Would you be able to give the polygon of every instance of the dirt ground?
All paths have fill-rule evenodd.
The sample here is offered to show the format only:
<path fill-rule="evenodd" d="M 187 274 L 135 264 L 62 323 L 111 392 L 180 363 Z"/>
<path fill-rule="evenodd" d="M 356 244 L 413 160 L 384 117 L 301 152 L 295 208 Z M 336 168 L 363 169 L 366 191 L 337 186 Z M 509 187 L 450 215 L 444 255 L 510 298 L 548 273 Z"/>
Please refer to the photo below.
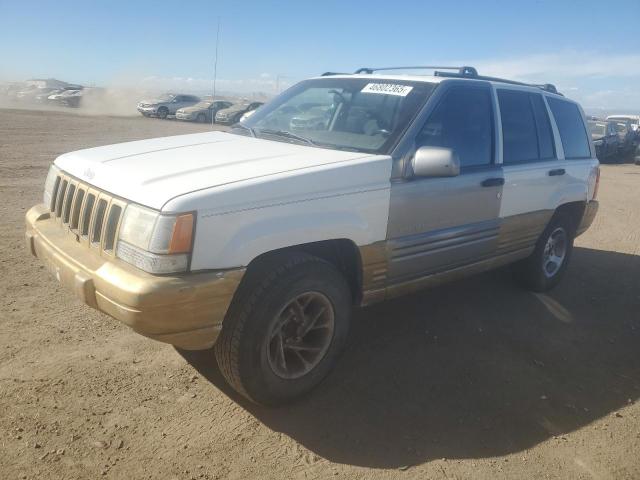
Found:
<path fill-rule="evenodd" d="M 46 168 L 58 154 L 81 148 L 151 137 L 208 130 L 208 126 L 139 118 L 85 117 L 66 113 L 0 110 L 0 218 L 0 352 L 0 478 L 56 479 L 115 478 L 127 479 L 252 478 L 343 478 L 498 479 L 503 478 L 640 479 L 640 166 L 603 165 L 600 192 L 601 210 L 593 227 L 577 240 L 572 262 L 563 283 L 549 295 L 535 295 L 513 286 L 507 268 L 356 312 L 348 347 L 331 376 L 306 399 L 290 407 L 270 410 L 247 403 L 225 386 L 211 352 L 180 353 L 172 347 L 139 336 L 112 319 L 85 306 L 58 285 L 24 247 L 24 215 L 28 208 L 41 200 Z"/>

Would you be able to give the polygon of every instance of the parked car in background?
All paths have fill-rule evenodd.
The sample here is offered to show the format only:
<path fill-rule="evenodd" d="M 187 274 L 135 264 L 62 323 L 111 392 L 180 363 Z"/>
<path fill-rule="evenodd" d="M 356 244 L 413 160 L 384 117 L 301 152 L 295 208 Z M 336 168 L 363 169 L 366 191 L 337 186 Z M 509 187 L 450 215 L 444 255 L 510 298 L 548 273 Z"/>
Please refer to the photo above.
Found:
<path fill-rule="evenodd" d="M 80 90 L 68 90 L 63 93 L 57 101 L 63 106 L 75 108 L 79 107 L 83 96 L 87 93 L 88 89 L 84 89 Z"/>
<path fill-rule="evenodd" d="M 640 131 L 640 115 L 611 115 L 607 116 L 607 120 L 622 121 L 626 121 L 628 120 L 631 124 L 633 130 L 637 132 Z"/>
<path fill-rule="evenodd" d="M 156 116 L 159 118 L 164 119 L 169 115 L 175 115 L 177 110 L 195 105 L 200 102 L 200 98 L 193 95 L 178 94 L 168 93 L 152 99 L 144 99 L 139 102 L 136 109 L 144 116 Z"/>
<path fill-rule="evenodd" d="M 640 165 L 640 144 L 636 149 L 635 155 L 634 162 L 636 165 Z"/>
<path fill-rule="evenodd" d="M 56 103 L 62 105 L 66 105 L 67 97 L 71 97 L 75 95 L 80 95 L 83 87 L 77 88 L 79 87 L 75 87 L 71 89 L 65 89 L 58 93 L 55 93 L 46 98 L 51 102 Z"/>
<path fill-rule="evenodd" d="M 218 111 L 215 118 L 216 123 L 227 124 L 234 124 L 239 122 L 241 118 L 246 112 L 255 110 L 264 104 L 261 102 L 240 102 L 242 103 L 235 104 L 228 108 Z"/>
<path fill-rule="evenodd" d="M 620 145 L 621 142 L 613 122 L 601 121 L 588 121 L 588 125 L 596 151 L 597 158 L 602 162 L 613 161 L 617 159 L 619 155 Z"/>
<path fill-rule="evenodd" d="M 48 103 L 50 102 L 49 99 L 50 96 L 56 95 L 61 93 L 64 92 L 64 89 L 52 89 L 54 90 L 39 93 L 34 96 L 34 102 L 41 104 Z"/>
<path fill-rule="evenodd" d="M 211 122 L 215 117 L 216 113 L 220 110 L 228 108 L 232 106 L 232 102 L 226 101 L 214 101 L 210 99 L 205 99 L 194 105 L 193 106 L 181 108 L 176 111 L 176 120 L 193 121 L 202 123 L 207 122 Z"/>
<path fill-rule="evenodd" d="M 619 152 L 622 157 L 628 156 L 632 152 L 634 151 L 637 145 L 637 138 L 636 133 L 633 129 L 631 122 L 628 120 L 615 120 L 611 121 L 617 133 L 620 140 Z"/>

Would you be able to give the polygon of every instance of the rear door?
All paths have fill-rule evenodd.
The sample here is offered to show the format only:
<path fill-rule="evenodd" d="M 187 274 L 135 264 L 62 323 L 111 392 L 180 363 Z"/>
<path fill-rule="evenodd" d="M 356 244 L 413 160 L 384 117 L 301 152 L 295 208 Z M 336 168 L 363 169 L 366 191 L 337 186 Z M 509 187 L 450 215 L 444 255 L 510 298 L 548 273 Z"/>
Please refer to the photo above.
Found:
<path fill-rule="evenodd" d="M 465 266 L 493 255 L 498 234 L 500 201 L 503 180 L 501 169 L 495 160 L 495 120 L 491 87 L 488 83 L 470 82 L 452 82 L 438 87 L 438 97 L 434 97 L 434 107 L 414 139 L 413 151 L 422 146 L 450 147 L 460 158 L 461 172 L 459 176 L 442 178 L 420 178 L 407 171 L 404 179 L 392 183 L 387 239 L 389 253 L 388 280 L 392 285 Z"/>
<path fill-rule="evenodd" d="M 585 182 L 592 164 L 592 155 L 582 114 L 576 104 L 562 99 L 556 95 L 546 95 L 524 89 L 499 87 L 497 91 L 502 133 L 502 163 L 505 179 L 501 211 L 502 223 L 498 245 L 499 254 L 522 250 L 531 250 L 552 216 L 557 206 L 580 198 L 585 199 Z"/>
<path fill-rule="evenodd" d="M 500 216 L 503 220 L 498 245 L 498 253 L 508 253 L 532 248 L 553 214 L 557 198 L 564 191 L 567 177 L 566 167 L 559 157 L 555 144 L 552 125 L 547 107 L 542 94 L 515 88 L 496 88 L 500 114 L 502 138 L 502 164 L 505 180 Z"/>

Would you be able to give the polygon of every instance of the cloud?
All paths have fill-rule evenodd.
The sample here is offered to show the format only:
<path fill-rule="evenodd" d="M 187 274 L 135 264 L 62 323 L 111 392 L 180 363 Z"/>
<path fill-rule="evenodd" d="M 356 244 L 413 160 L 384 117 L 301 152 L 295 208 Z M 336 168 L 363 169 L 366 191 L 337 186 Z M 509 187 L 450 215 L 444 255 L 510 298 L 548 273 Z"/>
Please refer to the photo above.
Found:
<path fill-rule="evenodd" d="M 483 60 L 474 63 L 482 73 L 521 80 L 527 80 L 553 77 L 565 79 L 590 77 L 595 78 L 619 77 L 626 78 L 640 77 L 640 54 L 605 54 L 593 52 L 564 51 L 556 53 L 527 55 L 509 59 Z"/>
<path fill-rule="evenodd" d="M 534 83 L 553 83 L 562 92 L 581 103 L 585 108 L 614 109 L 629 111 L 640 110 L 640 54 L 604 54 L 600 52 L 565 50 L 561 52 L 533 54 L 509 58 L 481 59 L 469 63 L 475 66 L 481 74 Z"/>

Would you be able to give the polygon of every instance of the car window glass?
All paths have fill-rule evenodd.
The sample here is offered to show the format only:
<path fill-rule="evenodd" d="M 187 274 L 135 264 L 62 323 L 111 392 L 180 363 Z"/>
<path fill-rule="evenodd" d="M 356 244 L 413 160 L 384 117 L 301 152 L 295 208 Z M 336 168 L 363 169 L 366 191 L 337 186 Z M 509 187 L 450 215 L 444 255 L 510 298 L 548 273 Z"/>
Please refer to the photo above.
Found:
<path fill-rule="evenodd" d="M 503 163 L 508 164 L 531 161 L 538 161 L 539 157 L 536 124 L 528 92 L 505 90 L 498 90 L 498 96 L 502 125 L 503 147 Z"/>
<path fill-rule="evenodd" d="M 433 146 L 450 148 L 459 156 L 461 167 L 489 165 L 492 161 L 493 147 L 493 127 L 491 97 L 490 92 L 487 88 L 465 87 L 452 87 L 446 94 L 432 113 L 421 131 L 416 138 L 416 148 L 424 146 Z"/>
<path fill-rule="evenodd" d="M 578 108 L 574 103 L 551 96 L 547 96 L 548 103 L 553 115 L 559 131 L 566 159 L 572 159 L 587 158 L 591 157 L 589 144 L 582 116 Z"/>
<path fill-rule="evenodd" d="M 530 94 L 530 97 L 533 108 L 536 121 L 539 147 L 539 155 L 541 160 L 556 158 L 553 134 L 547 110 L 541 94 Z"/>

